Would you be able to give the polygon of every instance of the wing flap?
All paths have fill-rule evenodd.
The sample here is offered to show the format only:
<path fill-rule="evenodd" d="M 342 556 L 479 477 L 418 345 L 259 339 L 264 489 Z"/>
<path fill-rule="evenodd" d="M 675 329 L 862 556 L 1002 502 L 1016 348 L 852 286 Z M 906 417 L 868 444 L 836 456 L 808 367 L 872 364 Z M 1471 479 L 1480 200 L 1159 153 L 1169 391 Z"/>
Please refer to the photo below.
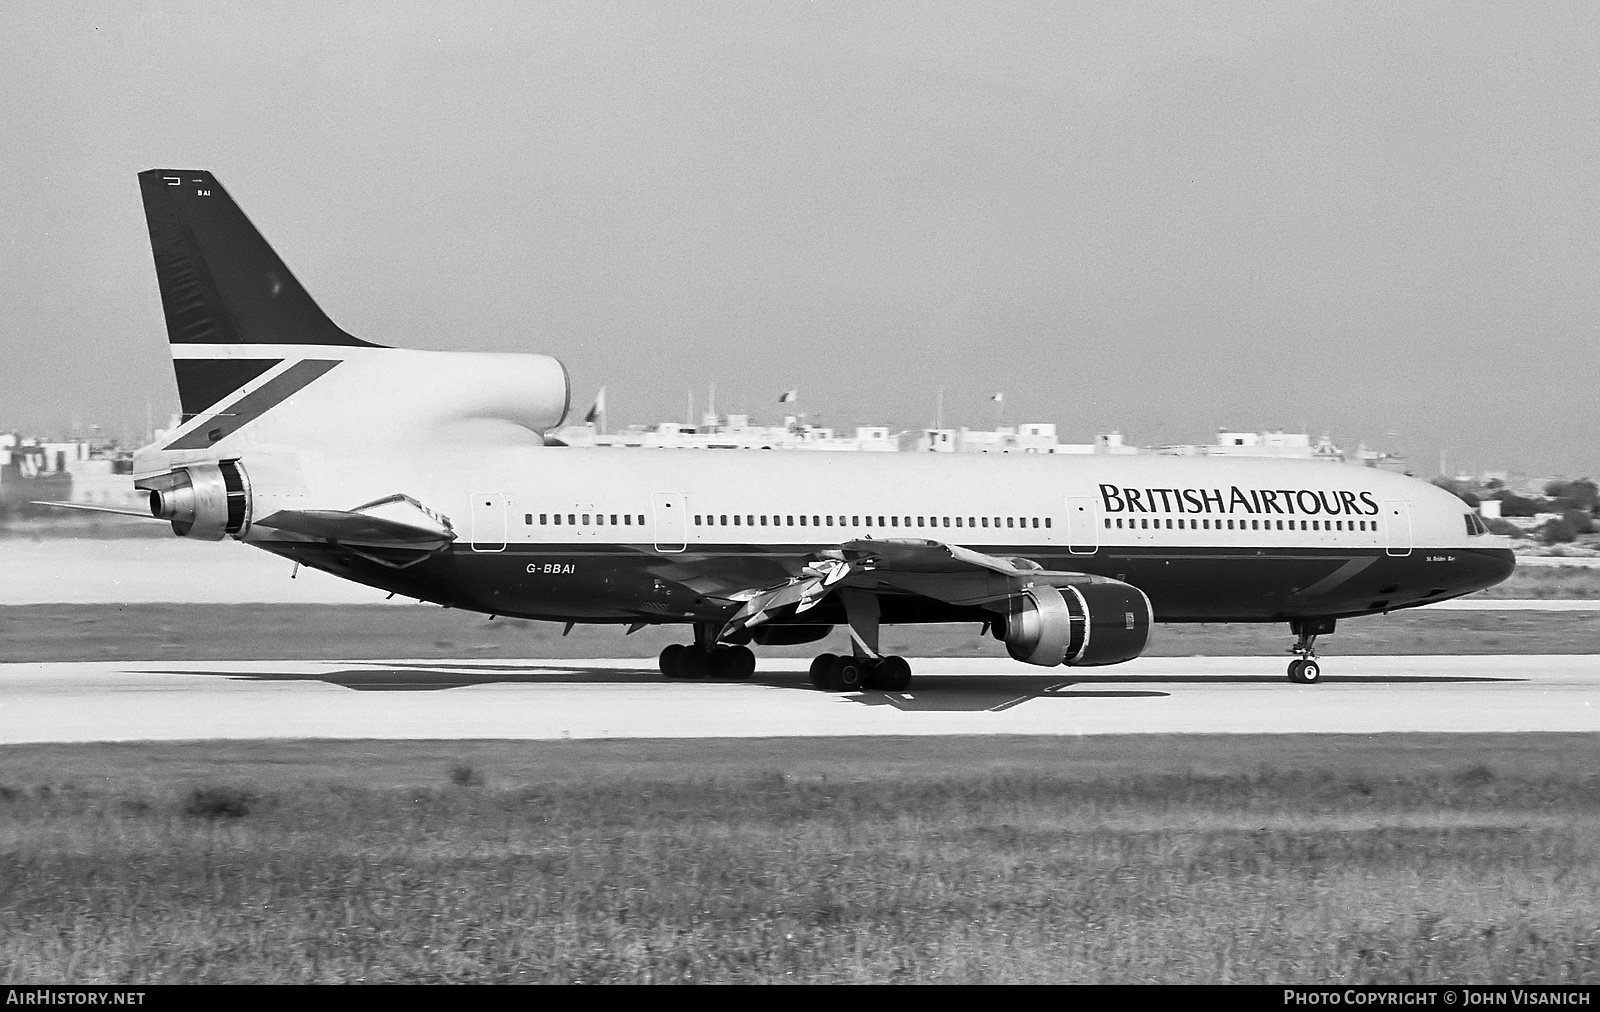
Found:
<path fill-rule="evenodd" d="M 1029 559 L 992 556 L 953 544 L 921 539 L 854 540 L 818 553 L 798 575 L 781 585 L 738 592 L 727 596 L 742 605 L 727 626 L 730 633 L 765 623 L 789 607 L 800 615 L 836 589 L 845 588 L 877 594 L 910 594 L 960 606 L 984 606 L 1002 602 L 1039 583 L 1058 587 L 1104 579 L 1082 572 L 1048 571 Z"/>

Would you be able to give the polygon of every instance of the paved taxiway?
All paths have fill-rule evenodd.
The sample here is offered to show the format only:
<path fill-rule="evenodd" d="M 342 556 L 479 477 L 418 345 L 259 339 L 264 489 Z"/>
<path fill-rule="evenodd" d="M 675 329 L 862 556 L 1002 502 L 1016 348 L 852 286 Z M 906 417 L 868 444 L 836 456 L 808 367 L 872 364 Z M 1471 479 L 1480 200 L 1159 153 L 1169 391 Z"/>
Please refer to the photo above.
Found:
<path fill-rule="evenodd" d="M 1600 655 L 1325 657 L 1325 682 L 1312 687 L 1288 684 L 1279 658 L 1146 658 L 1111 669 L 1037 669 L 1001 660 L 915 660 L 918 681 L 909 693 L 828 694 L 811 689 L 799 660 L 764 660 L 754 679 L 743 683 L 665 682 L 645 660 L 45 663 L 0 665 L 0 742 L 292 738 L 458 739 L 463 738 L 740 737 L 866 735 L 1331 732 L 1600 732 Z"/>

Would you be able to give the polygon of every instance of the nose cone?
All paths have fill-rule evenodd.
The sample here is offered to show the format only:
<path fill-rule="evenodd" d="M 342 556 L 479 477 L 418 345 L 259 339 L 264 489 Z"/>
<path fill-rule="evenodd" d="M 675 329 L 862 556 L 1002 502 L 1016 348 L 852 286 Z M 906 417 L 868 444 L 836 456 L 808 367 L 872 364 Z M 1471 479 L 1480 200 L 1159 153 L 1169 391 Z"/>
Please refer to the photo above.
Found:
<path fill-rule="evenodd" d="M 1514 553 L 1510 548 L 1474 549 L 1463 560 L 1468 564 L 1460 570 L 1461 575 L 1470 585 L 1464 592 L 1480 590 L 1501 583 L 1514 572 L 1516 565 Z"/>

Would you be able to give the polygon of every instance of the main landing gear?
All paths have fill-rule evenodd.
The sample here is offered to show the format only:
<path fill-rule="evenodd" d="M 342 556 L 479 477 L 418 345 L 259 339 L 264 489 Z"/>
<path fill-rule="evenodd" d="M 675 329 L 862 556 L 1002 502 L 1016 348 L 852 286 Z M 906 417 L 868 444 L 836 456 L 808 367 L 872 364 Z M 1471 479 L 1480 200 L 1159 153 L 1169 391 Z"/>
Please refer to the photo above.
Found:
<path fill-rule="evenodd" d="M 1291 630 L 1297 638 L 1290 651 L 1298 656 L 1288 665 L 1288 680 L 1298 684 L 1316 684 L 1320 682 L 1321 672 L 1314 647 L 1316 636 L 1331 633 L 1335 632 L 1336 620 L 1331 618 L 1303 618 L 1290 620 Z"/>
<path fill-rule="evenodd" d="M 896 656 L 877 657 L 845 656 L 824 653 L 813 660 L 810 669 L 810 680 L 817 689 L 832 692 L 850 692 L 871 689 L 900 692 L 910 687 L 912 676 L 910 665 L 904 658 Z"/>
<path fill-rule="evenodd" d="M 671 644 L 660 653 L 659 668 L 667 678 L 696 680 L 707 678 L 733 680 L 749 679 L 753 674 L 756 666 L 755 656 L 748 647 L 716 644 L 715 638 L 721 626 L 709 623 L 696 623 L 694 645 Z"/>
<path fill-rule="evenodd" d="M 902 657 L 881 655 L 879 642 L 880 622 L 879 604 L 876 595 L 845 587 L 838 592 L 845 609 L 852 642 L 852 655 L 840 656 L 825 653 L 814 659 L 810 667 L 810 679 L 816 688 L 831 692 L 851 692 L 866 689 L 901 692 L 910 687 L 912 674 L 909 664 Z"/>
<path fill-rule="evenodd" d="M 732 680 L 749 679 L 755 671 L 756 660 L 752 650 L 743 646 L 716 646 L 709 648 L 672 643 L 662 651 L 659 660 L 660 670 L 667 678 L 697 680 L 706 678 Z"/>

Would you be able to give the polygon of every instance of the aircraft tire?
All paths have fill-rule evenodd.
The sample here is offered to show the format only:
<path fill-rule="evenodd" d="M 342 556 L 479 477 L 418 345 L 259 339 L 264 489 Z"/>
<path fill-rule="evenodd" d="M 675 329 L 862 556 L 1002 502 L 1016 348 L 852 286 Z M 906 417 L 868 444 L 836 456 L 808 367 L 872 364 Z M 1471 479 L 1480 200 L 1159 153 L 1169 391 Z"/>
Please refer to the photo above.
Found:
<path fill-rule="evenodd" d="M 869 687 L 883 691 L 902 692 L 909 688 L 912 678 L 912 672 L 909 664 L 903 657 L 889 656 L 881 659 L 870 670 Z"/>
<path fill-rule="evenodd" d="M 708 677 L 712 672 L 712 657 L 705 650 L 692 646 L 685 646 L 682 655 L 676 667 L 676 677 L 688 680 L 699 680 Z"/>
<path fill-rule="evenodd" d="M 684 655 L 688 648 L 681 644 L 670 644 L 661 651 L 658 663 L 660 671 L 666 678 L 673 679 L 684 677 L 679 672 L 684 660 Z"/>
<path fill-rule="evenodd" d="M 1320 682 L 1320 666 L 1316 660 L 1310 659 L 1298 659 L 1290 663 L 1288 670 L 1289 681 L 1299 684 L 1316 684 Z"/>
<path fill-rule="evenodd" d="M 853 656 L 840 656 L 828 667 L 828 691 L 837 692 L 854 692 L 862 690 L 869 670 L 869 665 L 864 659 Z"/>
<path fill-rule="evenodd" d="M 747 679 L 753 675 L 755 668 L 755 656 L 749 648 L 741 646 L 715 648 L 709 656 L 711 675 L 717 679 L 740 680 Z"/>
<path fill-rule="evenodd" d="M 812 660 L 809 670 L 809 678 L 814 687 L 823 691 L 831 691 L 829 688 L 828 673 L 832 665 L 838 658 L 830 653 L 823 653 Z"/>

